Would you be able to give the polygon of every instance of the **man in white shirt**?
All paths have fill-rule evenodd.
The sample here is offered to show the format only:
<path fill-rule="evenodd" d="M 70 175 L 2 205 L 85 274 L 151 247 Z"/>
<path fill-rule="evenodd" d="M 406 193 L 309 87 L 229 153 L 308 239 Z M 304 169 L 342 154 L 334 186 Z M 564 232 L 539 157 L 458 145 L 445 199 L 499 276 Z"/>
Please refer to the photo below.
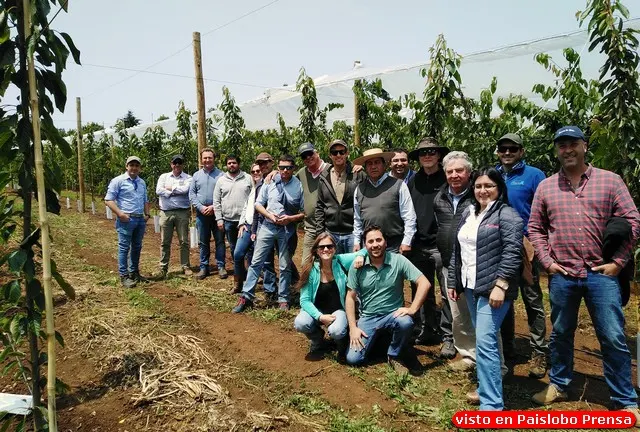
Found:
<path fill-rule="evenodd" d="M 161 238 L 161 253 L 159 278 L 163 279 L 167 276 L 170 258 L 170 253 L 174 227 L 177 233 L 180 245 L 180 261 L 183 273 L 188 276 L 193 274 L 190 268 L 189 257 L 189 230 L 190 212 L 189 191 L 191 176 L 183 172 L 184 156 L 177 154 L 171 158 L 171 171 L 160 176 L 157 183 L 156 192 L 159 198 Z"/>

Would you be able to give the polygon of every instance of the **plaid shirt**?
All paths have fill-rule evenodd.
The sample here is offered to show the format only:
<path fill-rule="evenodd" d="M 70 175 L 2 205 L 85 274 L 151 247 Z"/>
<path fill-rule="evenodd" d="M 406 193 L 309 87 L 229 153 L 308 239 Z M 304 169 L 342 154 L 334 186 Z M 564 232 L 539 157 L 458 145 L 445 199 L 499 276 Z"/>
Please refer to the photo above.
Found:
<path fill-rule="evenodd" d="M 583 278 L 587 278 L 587 269 L 603 264 L 602 252 L 604 231 L 608 220 L 612 217 L 621 217 L 628 220 L 632 228 L 632 239 L 621 246 L 613 257 L 613 262 L 623 267 L 630 256 L 632 249 L 640 235 L 640 216 L 628 190 L 621 177 L 611 172 L 590 166 L 581 177 L 579 185 L 575 191 L 562 170 L 540 183 L 533 200 L 529 228 L 529 237 L 534 246 L 536 255 L 546 270 L 555 262 L 566 269 L 570 276 Z"/>

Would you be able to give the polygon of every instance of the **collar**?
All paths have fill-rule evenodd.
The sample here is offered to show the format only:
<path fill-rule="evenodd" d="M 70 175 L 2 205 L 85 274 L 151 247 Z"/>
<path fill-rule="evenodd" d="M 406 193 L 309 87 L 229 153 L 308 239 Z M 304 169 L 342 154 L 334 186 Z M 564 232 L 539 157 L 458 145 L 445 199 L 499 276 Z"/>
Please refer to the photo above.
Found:
<path fill-rule="evenodd" d="M 389 177 L 389 173 L 386 173 L 386 172 L 378 179 L 379 180 L 375 182 L 368 178 L 368 180 L 374 187 L 378 187 L 381 183 Z"/>
<path fill-rule="evenodd" d="M 387 251 L 385 251 L 384 262 L 383 260 L 383 265 L 391 265 L 391 253 Z M 370 256 L 367 252 L 367 254 L 364 258 L 364 265 L 368 265 L 372 266 L 370 258 Z"/>
<path fill-rule="evenodd" d="M 173 173 L 173 171 L 170 171 L 169 174 L 170 177 L 176 178 L 180 178 L 184 176 L 185 174 L 185 172 L 183 171 L 179 174 L 181 175 L 175 176 Z"/>
<path fill-rule="evenodd" d="M 460 193 L 458 194 L 454 194 L 450 186 L 447 186 L 447 192 L 450 196 L 455 197 L 460 197 L 464 195 L 469 189 L 470 188 L 467 188 Z"/>
<path fill-rule="evenodd" d="M 522 159 L 516 163 L 512 168 L 510 172 L 519 171 L 523 170 L 526 166 L 526 162 Z M 503 174 L 507 173 L 501 163 L 496 166 L 496 170 Z"/>
<path fill-rule="evenodd" d="M 312 176 L 313 178 L 317 178 L 323 171 L 326 167 L 327 163 L 324 161 L 322 159 L 318 169 L 315 171 L 311 171 L 308 167 L 306 168 Z"/>
<path fill-rule="evenodd" d="M 591 164 L 587 164 L 587 170 L 583 173 L 581 174 L 581 178 L 583 177 L 587 179 L 589 179 L 592 175 L 593 171 L 593 167 Z M 567 179 L 567 177 L 563 168 L 559 171 L 559 174 L 562 178 Z"/>
<path fill-rule="evenodd" d="M 137 176 L 134 178 L 131 177 L 128 172 L 124 171 L 126 172 L 124 173 L 127 179 L 132 180 L 130 181 L 135 182 L 141 177 Z"/>

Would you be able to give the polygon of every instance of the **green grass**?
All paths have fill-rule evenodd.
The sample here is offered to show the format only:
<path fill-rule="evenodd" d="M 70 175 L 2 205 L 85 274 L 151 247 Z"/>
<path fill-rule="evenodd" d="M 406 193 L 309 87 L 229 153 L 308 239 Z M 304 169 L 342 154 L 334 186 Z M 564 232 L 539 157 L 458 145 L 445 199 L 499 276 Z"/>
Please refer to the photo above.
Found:
<path fill-rule="evenodd" d="M 317 415 L 324 414 L 332 410 L 331 406 L 325 401 L 319 398 L 313 396 L 302 394 L 293 394 L 287 398 L 286 403 L 287 406 L 294 409 L 299 412 L 306 415 Z"/>
<path fill-rule="evenodd" d="M 128 289 L 124 291 L 126 297 L 129 304 L 134 307 L 150 311 L 158 311 L 162 309 L 162 305 L 160 301 L 146 293 L 143 289 L 139 288 L 132 289 Z"/>
<path fill-rule="evenodd" d="M 368 418 L 352 419 L 348 417 L 342 412 L 336 412 L 331 417 L 328 426 L 328 430 L 331 432 L 387 432 L 379 426 L 375 418 Z"/>

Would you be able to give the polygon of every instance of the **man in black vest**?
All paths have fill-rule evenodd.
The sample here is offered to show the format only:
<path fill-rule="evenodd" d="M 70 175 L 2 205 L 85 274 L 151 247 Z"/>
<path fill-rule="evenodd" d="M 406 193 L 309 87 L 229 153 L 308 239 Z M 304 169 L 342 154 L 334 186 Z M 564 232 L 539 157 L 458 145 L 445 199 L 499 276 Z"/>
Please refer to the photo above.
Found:
<path fill-rule="evenodd" d="M 373 148 L 365 151 L 363 156 L 353 161 L 355 165 L 364 165 L 368 178 L 359 184 L 354 193 L 354 220 L 353 239 L 354 243 L 353 252 L 358 251 L 361 247 L 360 241 L 363 230 L 372 225 L 380 226 L 387 238 L 387 250 L 393 252 L 407 254 L 411 251 L 412 240 L 416 230 L 416 215 L 409 190 L 403 181 L 389 176 L 386 169 L 394 152 L 384 152 L 378 148 Z"/>
<path fill-rule="evenodd" d="M 446 183 L 446 177 L 441 165 L 442 158 L 449 152 L 449 148 L 439 145 L 435 138 L 428 137 L 421 140 L 415 150 L 409 153 L 410 159 L 419 161 L 421 169 L 409 180 L 408 184 L 417 217 L 417 231 L 413 241 L 410 260 L 427 278 L 433 287 L 436 274 L 439 282 L 440 290 L 431 290 L 419 314 L 418 334 L 415 340 L 416 344 L 432 345 L 439 344 L 441 340 L 445 340 L 440 352 L 440 357 L 450 359 L 456 356 L 456 350 L 453 343 L 451 311 L 444 286 L 446 277 L 443 273 L 442 260 L 436 244 L 437 223 L 434 216 L 434 198 L 442 185 Z M 416 288 L 412 286 L 412 297 Z"/>

